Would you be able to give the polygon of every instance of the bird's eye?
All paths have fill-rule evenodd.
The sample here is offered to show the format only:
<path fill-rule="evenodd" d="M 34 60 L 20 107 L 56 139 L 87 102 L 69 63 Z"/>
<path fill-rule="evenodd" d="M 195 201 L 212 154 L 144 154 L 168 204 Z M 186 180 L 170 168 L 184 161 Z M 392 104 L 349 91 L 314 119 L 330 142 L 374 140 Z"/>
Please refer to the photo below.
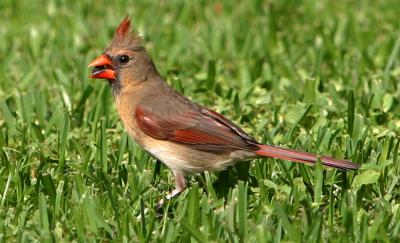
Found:
<path fill-rule="evenodd" d="M 129 62 L 129 56 L 125 55 L 121 55 L 119 58 L 119 62 L 122 64 L 125 64 Z"/>

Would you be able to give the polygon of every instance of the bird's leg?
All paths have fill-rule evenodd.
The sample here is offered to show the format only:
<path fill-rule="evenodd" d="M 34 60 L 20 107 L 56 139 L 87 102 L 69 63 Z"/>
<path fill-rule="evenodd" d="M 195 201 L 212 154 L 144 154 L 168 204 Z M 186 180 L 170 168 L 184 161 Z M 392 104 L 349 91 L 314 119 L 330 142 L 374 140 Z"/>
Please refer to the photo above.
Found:
<path fill-rule="evenodd" d="M 186 180 L 184 174 L 183 174 L 180 172 L 178 172 L 174 171 L 175 184 L 175 188 L 171 193 L 166 196 L 166 199 L 169 200 L 182 192 L 186 187 Z M 162 199 L 158 202 L 157 207 L 158 208 L 162 207 L 166 200 Z"/>
<path fill-rule="evenodd" d="M 182 192 L 186 187 L 186 181 L 185 177 L 182 173 L 178 172 L 174 172 L 175 182 L 175 189 L 168 195 L 166 197 L 168 200 Z"/>

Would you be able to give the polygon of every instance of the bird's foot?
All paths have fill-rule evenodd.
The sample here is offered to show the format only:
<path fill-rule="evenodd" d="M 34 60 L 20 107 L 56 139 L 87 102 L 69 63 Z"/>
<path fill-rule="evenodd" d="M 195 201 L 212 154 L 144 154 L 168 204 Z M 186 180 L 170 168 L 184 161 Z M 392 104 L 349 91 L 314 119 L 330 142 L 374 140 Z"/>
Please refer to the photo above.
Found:
<path fill-rule="evenodd" d="M 160 200 L 157 204 L 156 209 L 157 207 L 157 210 L 161 208 L 166 201 L 169 200 L 174 197 L 180 194 L 183 190 L 174 189 L 173 191 L 164 198 Z"/>
<path fill-rule="evenodd" d="M 159 201 L 156 206 L 157 211 L 163 206 L 167 199 L 168 200 L 180 194 L 186 187 L 186 181 L 185 177 L 182 173 L 178 172 L 174 172 L 175 181 L 176 187 L 173 191 L 164 198 Z"/>

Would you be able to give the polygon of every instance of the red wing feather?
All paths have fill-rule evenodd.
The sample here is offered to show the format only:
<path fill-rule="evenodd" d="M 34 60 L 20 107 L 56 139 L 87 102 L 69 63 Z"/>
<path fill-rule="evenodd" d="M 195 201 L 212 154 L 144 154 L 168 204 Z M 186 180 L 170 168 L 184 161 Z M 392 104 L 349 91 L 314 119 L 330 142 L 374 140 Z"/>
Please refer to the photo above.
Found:
<path fill-rule="evenodd" d="M 136 123 L 144 133 L 157 139 L 168 140 L 189 145 L 195 148 L 202 150 L 222 151 L 240 149 L 256 149 L 255 140 L 251 138 L 243 131 L 232 123 L 226 123 L 223 119 L 228 120 L 214 111 L 213 115 L 217 114 L 221 117 L 215 118 L 206 114 L 211 111 L 201 112 L 191 111 L 173 116 L 169 114 L 167 119 L 165 114 L 163 118 L 160 114 L 156 115 L 139 107 L 136 110 L 135 115 Z"/>
<path fill-rule="evenodd" d="M 163 131 L 162 127 L 156 122 L 150 118 L 145 115 L 143 110 L 141 108 L 137 108 L 135 114 L 135 119 L 137 124 L 144 133 L 153 137 L 157 139 L 161 139 L 164 140 L 168 138 L 168 134 L 167 133 Z"/>
<path fill-rule="evenodd" d="M 178 142 L 193 144 L 215 144 L 213 145 L 219 144 L 223 144 L 227 142 L 222 139 L 212 135 L 193 129 L 185 129 L 183 130 L 176 130 L 174 134 L 175 135 L 171 137 L 171 140 Z"/>

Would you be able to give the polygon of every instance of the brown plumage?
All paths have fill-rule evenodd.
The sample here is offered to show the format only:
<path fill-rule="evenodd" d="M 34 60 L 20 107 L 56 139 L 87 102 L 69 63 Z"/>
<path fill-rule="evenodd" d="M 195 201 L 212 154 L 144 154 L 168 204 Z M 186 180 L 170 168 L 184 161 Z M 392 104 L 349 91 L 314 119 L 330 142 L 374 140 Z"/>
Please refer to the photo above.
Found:
<path fill-rule="evenodd" d="M 110 45 L 101 56 L 92 62 L 89 66 L 94 67 L 91 77 L 110 80 L 117 109 L 127 131 L 140 146 L 165 164 L 173 171 L 177 188 L 167 197 L 170 198 L 186 188 L 185 176 L 187 173 L 204 171 L 221 170 L 240 160 L 250 159 L 262 156 L 310 164 L 317 162 L 318 156 L 308 153 L 261 144 L 247 134 L 235 124 L 216 112 L 194 103 L 171 88 L 161 77 L 142 45 L 142 39 L 137 32 L 131 30 L 129 18 L 125 18 L 116 30 L 114 37 Z M 325 156 L 320 157 L 323 165 L 344 170 L 354 170 L 360 166 L 346 160 L 340 160 Z"/>

